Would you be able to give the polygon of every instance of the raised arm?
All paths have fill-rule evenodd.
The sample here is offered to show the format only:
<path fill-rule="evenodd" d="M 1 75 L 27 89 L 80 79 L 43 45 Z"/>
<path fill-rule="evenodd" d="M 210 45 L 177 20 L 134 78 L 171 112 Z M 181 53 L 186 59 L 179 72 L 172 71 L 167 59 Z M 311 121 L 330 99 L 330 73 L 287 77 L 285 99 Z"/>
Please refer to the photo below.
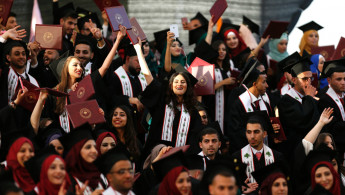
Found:
<path fill-rule="evenodd" d="M 118 47 L 121 41 L 126 35 L 126 27 L 120 25 L 120 30 L 117 35 L 117 38 L 112 48 L 104 61 L 102 65 L 98 70 L 102 78 L 104 76 L 110 65 L 116 53 Z"/>
<path fill-rule="evenodd" d="M 333 108 L 326 108 L 328 109 L 324 109 L 317 124 L 311 129 L 305 137 L 304 139 L 307 141 L 308 141 L 313 144 L 316 140 L 319 134 L 323 127 L 332 121 L 333 117 L 333 116 L 331 117 L 332 112 L 333 114 Z"/>
<path fill-rule="evenodd" d="M 257 57 L 261 48 L 266 44 L 269 39 L 270 36 L 265 37 L 267 38 L 261 38 L 260 42 L 257 47 L 253 50 L 252 49 L 250 56 L 249 54 L 248 59 L 251 57 L 255 56 L 256 57 Z"/>
<path fill-rule="evenodd" d="M 171 65 L 171 54 L 170 47 L 172 44 L 174 39 L 173 36 L 174 38 L 174 33 L 173 33 L 169 31 L 167 33 L 167 41 L 166 48 L 165 61 L 164 68 L 166 72 L 170 72 L 172 68 Z"/>
<path fill-rule="evenodd" d="M 46 90 L 42 90 L 40 93 L 38 100 L 33 110 L 30 118 L 30 122 L 35 134 L 39 133 L 38 132 L 40 119 L 44 105 L 45 101 L 46 100 L 48 96 L 48 92 Z"/>
<path fill-rule="evenodd" d="M 138 59 L 141 69 L 141 70 L 145 77 L 146 81 L 148 85 L 153 81 L 153 78 L 151 73 L 148 67 L 144 56 L 141 47 L 141 40 L 142 39 L 138 38 L 139 39 L 139 43 L 135 44 L 134 47 L 136 51 Z"/>
<path fill-rule="evenodd" d="M 213 18 L 214 16 L 213 15 L 209 21 L 207 35 L 205 39 L 205 42 L 209 44 L 210 46 L 212 42 L 213 28 L 214 27 Z"/>

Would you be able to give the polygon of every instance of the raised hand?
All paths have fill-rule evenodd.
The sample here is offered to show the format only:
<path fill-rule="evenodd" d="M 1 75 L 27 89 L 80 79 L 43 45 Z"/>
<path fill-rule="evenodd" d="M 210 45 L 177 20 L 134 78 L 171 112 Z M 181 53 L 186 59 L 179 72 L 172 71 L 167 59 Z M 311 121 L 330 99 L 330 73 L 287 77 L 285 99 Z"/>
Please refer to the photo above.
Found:
<path fill-rule="evenodd" d="M 168 31 L 167 34 L 167 45 L 170 46 L 171 46 L 174 40 L 174 36 L 175 36 L 173 32 Z"/>
<path fill-rule="evenodd" d="M 7 30 L 2 36 L 3 38 L 7 40 L 9 38 L 13 40 L 22 40 L 22 38 L 26 37 L 26 33 L 25 29 L 18 30 L 19 27 L 20 29 L 20 25 L 19 25 L 14 28 Z"/>
<path fill-rule="evenodd" d="M 330 123 L 332 121 L 333 117 L 334 116 L 330 116 L 334 113 L 333 112 L 334 109 L 329 107 L 329 108 L 324 109 L 320 117 L 319 122 L 320 122 L 324 125 L 326 125 Z"/>
<path fill-rule="evenodd" d="M 121 31 L 118 31 L 117 35 L 117 39 L 122 40 L 126 35 L 126 27 L 122 25 L 119 25 L 119 30 Z"/>

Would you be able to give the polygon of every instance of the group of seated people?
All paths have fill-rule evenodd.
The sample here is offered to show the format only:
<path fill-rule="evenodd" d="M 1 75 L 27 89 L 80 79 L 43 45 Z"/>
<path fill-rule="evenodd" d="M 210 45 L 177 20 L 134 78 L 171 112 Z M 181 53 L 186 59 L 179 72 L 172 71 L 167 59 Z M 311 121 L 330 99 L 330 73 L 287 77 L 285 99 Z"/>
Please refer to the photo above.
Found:
<path fill-rule="evenodd" d="M 99 24 L 98 18 L 83 9 L 75 10 L 68 6 L 59 7 L 59 1 L 53 0 L 54 22 L 62 26 L 63 33 L 62 50 L 42 49 L 38 42 L 22 42 L 27 32 L 16 23 L 15 14 L 11 12 L 0 38 L 1 59 L 0 64 L 0 131 L 1 135 L 0 158 L 0 194 L 8 195 L 19 194 L 57 195 L 164 194 L 173 195 L 208 194 L 212 195 L 229 194 L 259 194 L 263 195 L 294 194 L 345 194 L 345 176 L 344 160 L 345 144 L 344 138 L 345 116 L 344 98 L 345 86 L 345 58 L 328 60 L 320 54 L 312 54 L 312 48 L 318 46 L 318 32 L 322 27 L 314 22 L 299 27 L 304 33 L 301 41 L 299 53 L 287 54 L 288 33 L 284 33 L 277 39 L 266 37 L 257 42 L 254 34 L 258 34 L 250 21 L 238 26 L 224 20 L 218 31 L 214 31 L 215 24 L 199 13 L 182 27 L 190 33 L 190 44 L 195 44 L 194 50 L 186 55 L 181 42 L 169 29 L 154 33 L 155 41 L 139 40 L 133 45 L 127 35 L 125 26 L 120 25 L 117 33 L 108 33 L 109 23 L 106 13 L 102 12 L 103 26 Z M 106 120 L 101 123 L 76 125 L 67 107 L 76 103 L 71 101 L 71 96 L 55 94 L 70 94 L 79 90 L 81 82 L 90 79 L 91 86 L 83 90 L 94 92 L 90 99 L 96 100 L 98 113 Z M 200 81 L 187 70 L 194 60 L 201 60 L 214 65 L 214 87 L 212 94 L 197 96 L 195 89 L 201 86 Z M 268 55 L 262 48 L 268 41 L 269 47 Z M 319 82 L 312 84 L 314 77 Z M 34 86 L 34 90 L 27 86 Z"/>

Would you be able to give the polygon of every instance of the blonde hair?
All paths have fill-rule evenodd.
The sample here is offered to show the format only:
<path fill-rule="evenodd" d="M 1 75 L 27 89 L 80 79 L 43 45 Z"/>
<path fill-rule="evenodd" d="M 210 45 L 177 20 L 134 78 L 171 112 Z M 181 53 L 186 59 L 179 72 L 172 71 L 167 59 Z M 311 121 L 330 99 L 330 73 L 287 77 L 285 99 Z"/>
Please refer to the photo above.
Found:
<path fill-rule="evenodd" d="M 306 51 L 310 54 L 311 54 L 311 45 L 308 44 L 307 39 L 309 36 L 311 34 L 315 32 L 318 36 L 318 32 L 315 30 L 309 30 L 305 32 L 304 33 L 301 39 L 299 47 L 300 49 L 300 54 L 302 57 L 304 49 Z M 318 42 L 317 45 L 318 47 Z"/>

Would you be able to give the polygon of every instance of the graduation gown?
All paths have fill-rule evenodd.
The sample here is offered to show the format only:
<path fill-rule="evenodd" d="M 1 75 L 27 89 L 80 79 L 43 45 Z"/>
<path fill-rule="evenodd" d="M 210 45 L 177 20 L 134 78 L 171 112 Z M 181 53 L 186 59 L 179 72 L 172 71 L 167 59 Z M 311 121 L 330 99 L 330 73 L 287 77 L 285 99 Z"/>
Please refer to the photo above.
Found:
<path fill-rule="evenodd" d="M 298 97 L 293 97 L 288 94 L 285 94 L 278 105 L 279 115 L 280 120 L 284 130 L 287 138 L 286 145 L 284 153 L 289 156 L 286 158 L 290 158 L 296 146 L 315 125 L 318 121 L 320 115 L 318 110 L 317 101 L 313 97 L 309 96 L 305 96 L 302 98 Z M 294 90 L 293 88 L 288 91 Z M 301 101 L 299 101 L 295 98 L 297 98 Z"/>
<path fill-rule="evenodd" d="M 55 77 L 51 69 L 47 66 L 40 62 L 36 68 L 31 68 L 30 66 L 29 74 L 31 75 L 37 80 L 41 87 L 44 87 L 53 88 L 59 83 L 57 79 Z"/>
<path fill-rule="evenodd" d="M 332 134 L 337 148 L 341 151 L 345 151 L 345 139 L 344 141 L 345 134 L 345 130 L 344 132 L 345 126 L 345 122 L 343 118 L 344 117 L 345 119 L 345 115 L 344 110 L 345 110 L 344 105 L 343 106 L 339 100 L 339 104 L 327 93 L 323 93 L 320 97 L 320 99 L 318 103 L 320 114 L 326 108 L 330 107 L 333 108 L 333 120 L 325 127 L 328 132 Z M 343 110 L 343 115 L 341 110 L 341 109 Z M 340 107 L 338 106 L 342 106 L 342 108 Z"/>
<path fill-rule="evenodd" d="M 145 147 L 145 151 L 149 153 L 154 146 L 160 143 L 175 147 L 180 119 L 181 115 L 181 111 L 175 114 L 172 125 L 172 134 L 171 141 L 164 141 L 162 138 L 162 132 L 164 119 L 166 111 L 165 112 L 166 107 L 165 96 L 168 85 L 168 83 L 163 84 L 154 79 L 146 88 L 142 95 L 141 101 L 147 109 L 148 108 L 152 117 L 152 121 L 149 132 Z M 197 133 L 202 130 L 201 118 L 197 110 L 195 108 L 190 114 L 190 122 L 186 138 L 185 144 L 195 144 L 197 140 L 193 140 L 193 137 L 197 139 Z"/>

